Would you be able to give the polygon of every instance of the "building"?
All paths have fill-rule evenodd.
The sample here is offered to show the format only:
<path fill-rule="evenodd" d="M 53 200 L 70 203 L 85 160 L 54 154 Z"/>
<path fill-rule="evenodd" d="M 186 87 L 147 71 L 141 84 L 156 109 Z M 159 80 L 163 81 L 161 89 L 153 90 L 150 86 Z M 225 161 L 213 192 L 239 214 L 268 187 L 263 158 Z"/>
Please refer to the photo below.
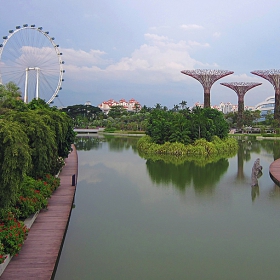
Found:
<path fill-rule="evenodd" d="M 121 106 L 128 111 L 132 112 L 138 110 L 138 112 L 142 108 L 139 102 L 132 98 L 128 101 L 127 101 L 124 99 L 120 99 L 119 102 L 116 101 L 112 99 L 107 100 L 109 101 L 104 101 L 99 105 L 98 106 L 102 111 L 103 113 L 108 114 L 112 106 Z"/>
<path fill-rule="evenodd" d="M 234 105 L 230 102 L 224 103 L 225 102 L 221 102 L 219 105 L 215 105 L 211 106 L 212 109 L 216 109 L 216 110 L 220 111 L 225 114 L 232 112 L 238 112 L 238 105 Z M 249 111 L 255 110 L 255 107 L 253 106 L 244 106 L 244 110 L 251 110 Z M 204 104 L 199 102 L 196 102 L 193 107 L 199 107 L 203 108 L 204 106 Z"/>
<path fill-rule="evenodd" d="M 275 96 L 271 96 L 267 98 L 262 102 L 260 102 L 260 103 L 256 105 L 254 110 L 258 110 L 261 111 L 261 119 L 260 117 L 259 121 L 263 121 L 265 120 L 265 116 L 269 113 L 270 113 L 274 114 L 275 98 Z"/>

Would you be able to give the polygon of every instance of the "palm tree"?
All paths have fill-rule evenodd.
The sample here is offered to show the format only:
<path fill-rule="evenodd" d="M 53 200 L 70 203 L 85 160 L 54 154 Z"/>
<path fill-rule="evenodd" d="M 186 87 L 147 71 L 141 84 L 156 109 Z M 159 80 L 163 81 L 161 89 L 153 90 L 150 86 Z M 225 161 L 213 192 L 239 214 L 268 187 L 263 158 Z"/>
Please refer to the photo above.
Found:
<path fill-rule="evenodd" d="M 182 107 L 180 108 L 184 109 L 187 105 L 187 102 L 183 100 L 182 99 L 181 103 L 178 104 Z"/>

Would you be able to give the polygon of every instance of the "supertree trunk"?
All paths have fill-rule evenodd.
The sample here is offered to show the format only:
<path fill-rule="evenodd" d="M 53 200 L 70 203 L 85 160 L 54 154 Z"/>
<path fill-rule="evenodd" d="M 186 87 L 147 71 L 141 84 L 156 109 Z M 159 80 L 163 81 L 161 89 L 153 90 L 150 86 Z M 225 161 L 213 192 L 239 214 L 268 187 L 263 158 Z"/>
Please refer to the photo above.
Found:
<path fill-rule="evenodd" d="M 204 89 L 204 108 L 210 108 L 210 89 Z"/>
<path fill-rule="evenodd" d="M 280 123 L 280 88 L 277 88 L 275 91 L 275 100 L 274 115 L 274 119 L 278 121 L 279 122 L 278 126 Z"/>
<path fill-rule="evenodd" d="M 259 85 L 261 85 L 261 83 L 253 83 L 237 82 L 234 82 L 230 83 L 222 83 L 220 84 L 230 88 L 236 92 L 238 96 L 238 109 L 237 128 L 240 129 L 241 129 L 244 123 L 243 115 L 244 111 L 244 97 L 247 91 Z"/>
<path fill-rule="evenodd" d="M 240 129 L 243 127 L 244 119 L 243 121 L 244 107 L 244 98 L 239 98 L 238 103 L 238 111 L 237 124 L 237 128 Z"/>

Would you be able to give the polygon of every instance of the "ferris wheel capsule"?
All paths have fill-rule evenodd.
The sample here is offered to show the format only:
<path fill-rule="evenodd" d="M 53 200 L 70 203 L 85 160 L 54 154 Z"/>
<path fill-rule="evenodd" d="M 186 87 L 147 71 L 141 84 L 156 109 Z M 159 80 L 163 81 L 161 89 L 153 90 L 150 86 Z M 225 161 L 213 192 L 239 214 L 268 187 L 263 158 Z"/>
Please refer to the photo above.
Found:
<path fill-rule="evenodd" d="M 38 99 L 39 98 L 43 99 L 49 104 L 53 101 L 61 87 L 63 79 L 63 73 L 65 72 L 63 68 L 64 61 L 63 63 L 58 47 L 59 47 L 48 34 L 50 33 L 42 31 L 43 27 L 34 28 L 36 24 L 29 25 L 24 23 L 23 27 L 17 26 L 15 30 L 9 30 L 9 35 L 3 37 L 3 42 L 0 46 L 0 83 L 14 82 L 20 89 L 24 101 L 27 102 L 34 98 Z"/>

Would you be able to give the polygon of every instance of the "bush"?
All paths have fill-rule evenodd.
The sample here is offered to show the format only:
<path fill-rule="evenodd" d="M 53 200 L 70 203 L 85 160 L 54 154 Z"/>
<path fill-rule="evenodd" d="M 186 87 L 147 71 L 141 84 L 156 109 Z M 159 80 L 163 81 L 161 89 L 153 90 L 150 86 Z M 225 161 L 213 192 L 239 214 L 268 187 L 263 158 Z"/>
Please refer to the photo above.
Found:
<path fill-rule="evenodd" d="M 20 187 L 20 189 L 17 195 L 17 199 L 14 212 L 17 218 L 23 219 L 28 217 L 33 214 L 42 209 L 47 208 L 48 203 L 48 199 L 54 191 L 59 185 L 60 180 L 48 174 L 44 178 L 36 180 L 30 177 L 26 176 L 23 182 Z"/>
<path fill-rule="evenodd" d="M 5 254 L 16 255 L 20 250 L 23 244 L 25 239 L 27 238 L 28 232 L 29 231 L 23 222 L 17 220 L 12 213 L 13 212 L 9 212 L 0 218 L 0 243 L 1 243 L 3 247 L 3 251 L 1 251 Z M 3 260 L 3 256 L 2 254 L 2 258 Z"/>
<path fill-rule="evenodd" d="M 1 241 L 0 242 L 0 264 L 1 264 L 5 261 L 6 257 L 5 254 L 4 247 Z"/>
<path fill-rule="evenodd" d="M 162 145 L 153 143 L 151 137 L 145 136 L 138 140 L 137 144 L 137 148 L 140 154 L 144 155 L 161 154 L 174 155 L 179 156 L 177 155 L 194 156 L 209 156 L 220 155 L 225 157 L 230 156 L 234 153 L 236 153 L 238 148 L 238 143 L 236 139 L 232 138 L 227 138 L 222 140 L 218 137 L 214 137 L 212 142 L 209 142 L 204 139 L 195 140 L 194 144 L 185 145 L 181 143 L 176 142 L 174 143 L 166 142 Z"/>

